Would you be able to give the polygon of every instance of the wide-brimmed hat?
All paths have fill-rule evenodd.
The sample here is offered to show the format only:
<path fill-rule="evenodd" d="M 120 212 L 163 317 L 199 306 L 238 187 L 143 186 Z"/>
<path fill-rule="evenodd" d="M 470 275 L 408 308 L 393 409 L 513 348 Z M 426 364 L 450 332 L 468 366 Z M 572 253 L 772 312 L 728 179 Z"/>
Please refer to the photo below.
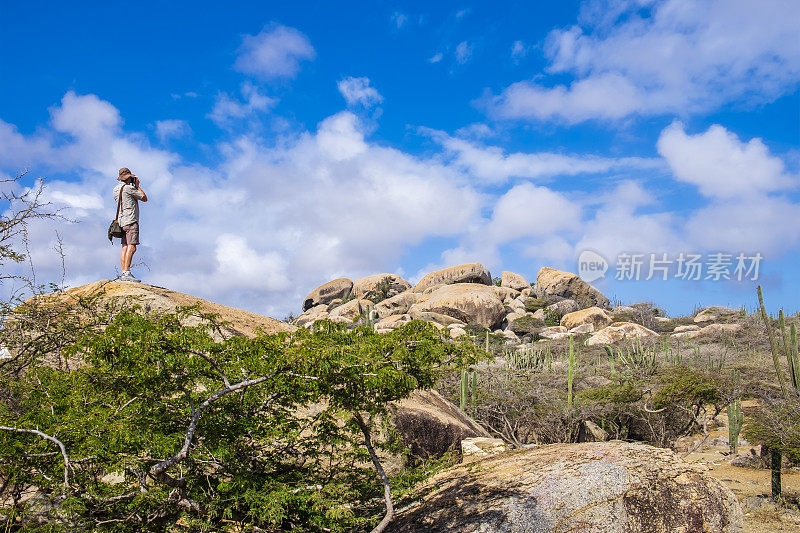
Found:
<path fill-rule="evenodd" d="M 131 171 L 126 167 L 122 167 L 124 168 L 119 169 L 119 175 L 118 180 L 121 181 L 128 179 L 128 177 L 132 176 L 132 175 Z"/>

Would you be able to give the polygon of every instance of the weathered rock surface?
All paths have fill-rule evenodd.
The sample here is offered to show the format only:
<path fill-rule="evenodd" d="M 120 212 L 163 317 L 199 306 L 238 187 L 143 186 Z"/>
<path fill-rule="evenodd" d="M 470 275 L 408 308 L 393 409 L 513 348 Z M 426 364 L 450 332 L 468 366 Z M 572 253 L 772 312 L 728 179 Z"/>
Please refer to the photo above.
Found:
<path fill-rule="evenodd" d="M 489 433 L 462 411 L 435 391 L 427 390 L 419 390 L 414 392 L 407 398 L 389 405 L 394 424 L 414 456 L 422 459 L 439 457 L 452 450 L 459 454 L 462 440 L 474 437 L 490 437 Z"/>
<path fill-rule="evenodd" d="M 420 296 L 419 294 L 408 291 L 382 301 L 375 305 L 375 310 L 379 318 L 383 318 L 390 315 L 406 313 L 414 303 L 415 303 L 419 300 Z"/>
<path fill-rule="evenodd" d="M 461 445 L 462 457 L 465 461 L 477 458 L 485 457 L 498 454 L 507 450 L 508 446 L 502 439 L 485 437 L 474 437 L 462 440 Z"/>
<path fill-rule="evenodd" d="M 592 307 L 569 313 L 564 315 L 560 321 L 560 325 L 568 329 L 568 330 L 583 324 L 592 324 L 595 331 L 599 330 L 612 323 L 612 318 L 610 313 L 598 307 Z"/>
<path fill-rule="evenodd" d="M 341 317 L 352 321 L 360 315 L 367 315 L 374 306 L 375 304 L 369 300 L 363 299 L 354 299 L 330 311 L 329 316 L 332 320 L 337 317 Z"/>
<path fill-rule="evenodd" d="M 610 309 L 610 301 L 597 289 L 584 281 L 575 274 L 547 267 L 543 267 L 538 274 L 534 289 L 534 294 L 539 297 L 544 297 L 553 295 L 575 300 L 581 308 L 596 306 L 605 309 Z"/>
<path fill-rule="evenodd" d="M 413 292 L 423 292 L 426 288 L 442 285 L 447 285 L 457 283 L 474 283 L 486 285 L 491 285 L 491 276 L 489 271 L 481 263 L 469 263 L 448 268 L 432 272 L 423 277 L 413 288 Z"/>
<path fill-rule="evenodd" d="M 563 316 L 563 315 L 577 311 L 580 309 L 578 305 L 574 300 L 570 299 L 564 299 L 547 306 L 545 309 Z"/>
<path fill-rule="evenodd" d="M 296 327 L 278 320 L 247 311 L 225 306 L 171 290 L 142 283 L 132 283 L 116 281 L 103 280 L 70 289 L 58 296 L 68 302 L 73 299 L 77 302 L 80 297 L 97 297 L 100 303 L 109 303 L 113 300 L 121 303 L 117 308 L 133 305 L 139 305 L 146 312 L 172 313 L 179 307 L 198 305 L 201 312 L 218 314 L 221 321 L 230 323 L 222 331 L 227 335 L 242 335 L 253 336 L 259 331 L 269 334 L 281 332 L 295 331 Z"/>
<path fill-rule="evenodd" d="M 587 346 L 612 344 L 627 339 L 657 337 L 657 333 L 641 325 L 630 322 L 615 322 L 593 334 L 586 342 Z"/>
<path fill-rule="evenodd" d="M 558 340 L 569 337 L 569 334 L 567 328 L 560 326 L 552 326 L 543 328 L 538 334 L 543 338 L 553 340 Z"/>
<path fill-rule="evenodd" d="M 701 328 L 693 330 L 686 330 L 678 332 L 672 334 L 671 337 L 676 338 L 681 338 L 690 339 L 705 336 L 728 334 L 734 334 L 742 330 L 742 324 L 710 324 Z"/>
<path fill-rule="evenodd" d="M 502 271 L 501 278 L 501 287 L 505 287 L 520 291 L 530 287 L 530 285 L 524 277 L 518 274 L 508 271 Z"/>
<path fill-rule="evenodd" d="M 429 311 L 424 311 L 413 308 L 409 310 L 409 314 L 413 320 L 418 320 L 426 322 L 429 322 L 441 325 L 448 326 L 452 324 L 465 325 L 464 321 L 445 314 Z"/>
<path fill-rule="evenodd" d="M 506 287 L 502 287 L 492 286 L 493 290 L 497 293 L 498 297 L 503 301 L 512 300 L 516 298 L 521 294 L 520 291 Z"/>
<path fill-rule="evenodd" d="M 410 283 L 395 274 L 382 273 L 384 274 L 377 274 L 360 278 L 354 281 L 351 290 L 352 295 L 356 298 L 364 297 L 368 293 L 376 290 L 388 277 L 389 281 L 389 293 L 387 297 L 391 297 L 401 293 L 411 288 Z"/>
<path fill-rule="evenodd" d="M 733 310 L 725 307 L 713 306 L 699 312 L 695 315 L 694 320 L 695 323 L 712 322 L 718 320 L 723 317 L 737 313 Z"/>
<path fill-rule="evenodd" d="M 483 327 L 492 329 L 502 321 L 506 313 L 505 309 L 501 301 L 492 288 L 486 285 L 471 283 L 458 283 L 441 287 L 434 291 L 425 299 L 418 302 L 410 308 L 409 313 L 413 316 L 415 312 L 433 312 L 449 316 L 467 324 L 476 323 Z"/>
<path fill-rule="evenodd" d="M 396 329 L 411 321 L 411 317 L 407 314 L 395 314 L 383 318 L 375 324 L 375 332 L 384 333 Z"/>
<path fill-rule="evenodd" d="M 309 293 L 304 300 L 303 309 L 305 311 L 317 305 L 329 303 L 335 299 L 340 298 L 346 298 L 349 294 L 353 286 L 353 282 L 346 278 L 340 278 L 326 283 L 318 287 Z"/>
<path fill-rule="evenodd" d="M 467 533 L 544 533 L 574 531 L 613 533 L 649 532 L 656 533 L 679 533 L 700 532 L 739 533 L 743 531 L 743 515 L 741 507 L 732 492 L 719 481 L 709 476 L 704 466 L 686 463 L 671 451 L 644 445 L 614 441 L 600 443 L 558 444 L 504 453 L 452 468 L 433 477 L 419 489 L 422 499 L 398 515 L 387 531 L 395 533 L 425 532 L 432 533 L 456 532 Z"/>

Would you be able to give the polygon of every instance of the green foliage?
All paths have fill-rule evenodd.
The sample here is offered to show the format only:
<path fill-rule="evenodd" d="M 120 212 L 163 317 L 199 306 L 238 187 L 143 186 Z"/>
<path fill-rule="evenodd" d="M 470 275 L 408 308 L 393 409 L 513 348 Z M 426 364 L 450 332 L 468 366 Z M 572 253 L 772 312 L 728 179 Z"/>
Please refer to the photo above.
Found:
<path fill-rule="evenodd" d="M 613 404 L 617 405 L 630 404 L 640 401 L 643 397 L 643 393 L 640 386 L 632 380 L 627 379 L 617 383 L 602 387 L 587 389 L 578 393 L 577 397 L 581 402 L 603 404 Z"/>
<path fill-rule="evenodd" d="M 374 432 L 390 437 L 375 444 L 381 449 L 399 451 L 386 428 L 380 430 L 388 402 L 405 397 L 414 389 L 431 387 L 441 372 L 474 364 L 477 350 L 470 345 L 445 341 L 432 325 L 415 321 L 382 336 L 363 326 L 352 331 L 328 321 L 317 322 L 313 332 L 300 328 L 297 332 L 213 340 L 211 325 L 182 326 L 191 311 L 185 309 L 181 314 L 146 317 L 131 311 L 122 312 L 105 328 L 86 331 L 78 341 L 63 347 L 66 356 L 83 363 L 64 370 L 41 364 L 31 365 L 24 374 L 0 379 L 0 425 L 10 428 L 34 428 L 63 442 L 69 456 L 68 487 L 63 485 L 65 462 L 54 443 L 36 435 L 0 430 L 0 458 L 10 493 L 19 494 L 34 487 L 61 505 L 55 508 L 61 524 L 52 530 L 87 530 L 104 521 L 120 531 L 162 530 L 180 519 L 196 530 L 219 530 L 225 520 L 249 529 L 306 531 L 367 529 L 382 513 L 381 486 L 370 463 L 356 418 L 363 418 Z M 4 513 L 25 511 L 18 497 Z M 117 473 L 123 481 L 115 484 L 107 474 Z"/>
<path fill-rule="evenodd" d="M 563 316 L 563 314 L 554 309 L 544 308 L 545 320 L 545 326 L 558 326 Z"/>
<path fill-rule="evenodd" d="M 377 283 L 374 289 L 367 294 L 366 298 L 376 304 L 388 298 L 393 295 L 394 285 L 392 278 L 386 275 L 381 281 Z"/>
<path fill-rule="evenodd" d="M 548 301 L 546 297 L 530 297 L 525 299 L 525 306 L 526 312 L 534 312 L 540 309 L 544 308 L 548 305 Z"/>
<path fill-rule="evenodd" d="M 752 416 L 748 416 L 748 423 L 743 429 L 742 433 L 749 442 L 760 443 L 785 456 L 795 463 L 800 463 L 800 401 L 796 400 L 782 401 L 761 407 Z"/>
<path fill-rule="evenodd" d="M 670 407 L 678 405 L 700 407 L 710 404 L 718 404 L 723 401 L 722 389 L 724 385 L 721 379 L 716 375 L 681 365 L 669 368 L 662 377 L 664 386 L 653 396 L 652 405 L 656 408 Z"/>
<path fill-rule="evenodd" d="M 493 285 L 499 287 L 501 286 L 502 278 L 500 277 L 493 277 L 492 280 Z"/>

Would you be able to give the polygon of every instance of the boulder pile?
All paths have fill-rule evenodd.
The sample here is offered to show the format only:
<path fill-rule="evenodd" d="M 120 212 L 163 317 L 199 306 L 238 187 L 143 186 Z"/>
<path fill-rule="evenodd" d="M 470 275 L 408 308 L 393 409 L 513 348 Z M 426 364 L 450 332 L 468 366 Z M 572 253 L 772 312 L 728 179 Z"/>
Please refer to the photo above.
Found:
<path fill-rule="evenodd" d="M 559 340 L 578 334 L 589 334 L 588 344 L 608 344 L 631 338 L 644 338 L 659 335 L 654 331 L 627 319 L 632 308 L 612 308 L 608 298 L 598 290 L 575 274 L 546 267 L 540 269 L 535 284 L 529 283 L 521 274 L 503 270 L 497 285 L 486 267 L 479 263 L 469 263 L 432 272 L 426 275 L 414 286 L 395 274 L 377 274 L 352 281 L 343 277 L 324 284 L 310 292 L 303 302 L 303 313 L 293 321 L 296 326 L 310 327 L 318 320 L 327 319 L 350 325 L 370 322 L 379 333 L 389 332 L 412 320 L 426 321 L 447 332 L 452 339 L 462 336 L 471 328 L 502 334 L 508 344 L 521 348 L 540 340 Z"/>

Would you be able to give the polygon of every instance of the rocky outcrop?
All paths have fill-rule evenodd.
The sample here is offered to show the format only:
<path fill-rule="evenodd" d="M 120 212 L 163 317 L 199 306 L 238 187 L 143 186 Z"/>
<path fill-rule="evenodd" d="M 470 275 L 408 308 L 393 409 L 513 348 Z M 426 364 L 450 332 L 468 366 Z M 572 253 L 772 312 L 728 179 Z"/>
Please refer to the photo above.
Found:
<path fill-rule="evenodd" d="M 508 271 L 502 271 L 501 278 L 501 286 L 519 291 L 530 288 L 530 285 L 524 277 L 518 274 Z"/>
<path fill-rule="evenodd" d="M 561 319 L 560 324 L 569 330 L 583 324 L 592 324 L 595 331 L 599 330 L 612 323 L 612 318 L 610 313 L 598 307 L 592 307 L 566 314 Z"/>
<path fill-rule="evenodd" d="M 340 278 L 326 283 L 318 287 L 309 293 L 304 300 L 303 307 L 304 311 L 321 304 L 326 304 L 338 298 L 346 298 L 350 293 L 353 286 L 353 282 L 346 278 Z"/>
<path fill-rule="evenodd" d="M 710 336 L 729 335 L 737 333 L 742 330 L 742 325 L 733 323 L 729 324 L 710 324 L 701 328 L 679 331 L 672 334 L 671 337 L 676 338 L 681 338 L 690 339 L 703 336 Z"/>
<path fill-rule="evenodd" d="M 713 322 L 719 320 L 724 317 L 732 315 L 737 312 L 728 308 L 717 306 L 712 306 L 701 311 L 695 315 L 694 320 L 695 323 Z"/>
<path fill-rule="evenodd" d="M 452 468 L 433 477 L 418 490 L 419 500 L 400 513 L 387 530 L 394 533 L 439 532 L 547 533 L 573 531 L 616 533 L 642 532 L 663 533 L 706 531 L 724 533 L 739 533 L 743 531 L 743 512 L 733 493 L 719 481 L 709 476 L 705 467 L 684 462 L 672 451 L 643 445 L 613 441 L 612 442 L 550 445 L 504 453 Z"/>
<path fill-rule="evenodd" d="M 359 316 L 366 316 L 375 305 L 372 301 L 365 299 L 355 299 L 337 307 L 330 311 L 329 316 L 332 320 L 339 317 L 343 318 L 350 322 L 354 320 Z"/>
<path fill-rule="evenodd" d="M 547 267 L 543 267 L 538 274 L 534 289 L 534 293 L 537 297 L 556 296 L 575 300 L 581 308 L 596 306 L 605 309 L 610 309 L 610 301 L 598 290 L 584 281 L 575 274 Z"/>
<path fill-rule="evenodd" d="M 658 337 L 657 333 L 639 324 L 628 322 L 615 322 L 593 334 L 586 342 L 586 346 L 613 344 L 626 339 Z"/>
<path fill-rule="evenodd" d="M 416 312 L 432 312 L 449 316 L 467 324 L 474 323 L 486 328 L 493 329 L 502 321 L 506 313 L 503 304 L 491 287 L 484 285 L 472 283 L 459 283 L 443 286 L 429 294 L 426 298 L 413 305 L 408 312 L 412 315 Z"/>
<path fill-rule="evenodd" d="M 489 433 L 462 411 L 435 391 L 427 390 L 419 390 L 414 392 L 407 398 L 389 405 L 393 421 L 405 444 L 411 451 L 413 456 L 420 459 L 437 458 L 450 451 L 460 453 L 462 440 L 474 437 L 490 437 Z"/>
<path fill-rule="evenodd" d="M 421 295 L 408 291 L 382 301 L 375 305 L 375 310 L 379 318 L 383 318 L 389 315 L 406 313 L 414 303 L 418 301 Z"/>
<path fill-rule="evenodd" d="M 491 276 L 489 271 L 481 263 L 469 263 L 432 272 L 423 277 L 413 288 L 413 292 L 422 292 L 429 288 L 444 285 L 459 283 L 472 283 L 486 285 L 491 285 Z"/>
<path fill-rule="evenodd" d="M 70 289 L 58 295 L 67 303 L 74 299 L 76 305 L 80 297 L 97 297 L 100 304 L 110 304 L 112 310 L 138 305 L 144 312 L 170 313 L 175 312 L 178 307 L 198 306 L 200 312 L 217 314 L 221 322 L 228 323 L 222 328 L 223 336 L 242 335 L 252 336 L 261 331 L 267 334 L 294 331 L 296 327 L 273 318 L 207 301 L 196 297 L 160 287 L 139 283 L 103 280 Z"/>
<path fill-rule="evenodd" d="M 373 293 L 382 288 L 387 289 L 387 294 L 383 295 L 387 298 L 397 295 L 411 288 L 411 284 L 399 276 L 392 274 L 384 273 L 367 276 L 358 279 L 353 282 L 351 293 L 354 298 L 361 298 L 369 293 Z M 387 287 L 380 287 L 386 282 Z"/>

